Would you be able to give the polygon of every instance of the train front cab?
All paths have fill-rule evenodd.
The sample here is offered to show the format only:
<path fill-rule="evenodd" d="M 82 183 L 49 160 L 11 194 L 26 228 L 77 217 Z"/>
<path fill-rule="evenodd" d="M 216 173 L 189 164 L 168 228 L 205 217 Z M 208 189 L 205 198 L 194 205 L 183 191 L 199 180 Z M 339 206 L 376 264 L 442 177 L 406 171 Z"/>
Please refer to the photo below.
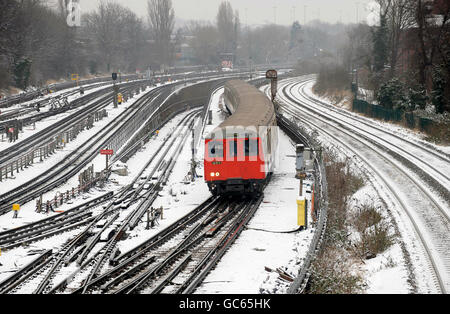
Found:
<path fill-rule="evenodd" d="M 205 143 L 205 149 L 204 176 L 209 188 L 213 195 L 234 194 L 239 194 L 256 195 L 262 191 L 266 178 L 264 150 L 260 137 L 249 137 L 240 138 L 236 137 L 229 139 L 207 139 Z"/>

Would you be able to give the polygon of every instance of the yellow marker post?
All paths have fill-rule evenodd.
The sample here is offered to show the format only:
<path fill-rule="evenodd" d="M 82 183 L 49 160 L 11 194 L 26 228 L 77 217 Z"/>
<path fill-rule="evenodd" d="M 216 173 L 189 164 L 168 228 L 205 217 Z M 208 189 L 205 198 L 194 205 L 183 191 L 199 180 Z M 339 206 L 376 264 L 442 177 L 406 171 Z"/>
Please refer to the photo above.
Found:
<path fill-rule="evenodd" d="M 17 218 L 18 214 L 18 212 L 20 209 L 20 204 L 13 204 L 12 209 L 14 211 L 14 215 L 13 218 Z"/>
<path fill-rule="evenodd" d="M 77 74 L 72 74 L 71 76 L 71 80 L 74 81 L 76 81 L 77 85 L 78 88 L 79 75 Z"/>
<path fill-rule="evenodd" d="M 307 227 L 307 212 L 306 207 L 307 207 L 306 203 L 306 199 L 303 197 L 301 197 L 297 199 L 297 203 L 298 219 L 298 225 L 299 227 L 303 227 L 303 229 L 306 229 Z"/>

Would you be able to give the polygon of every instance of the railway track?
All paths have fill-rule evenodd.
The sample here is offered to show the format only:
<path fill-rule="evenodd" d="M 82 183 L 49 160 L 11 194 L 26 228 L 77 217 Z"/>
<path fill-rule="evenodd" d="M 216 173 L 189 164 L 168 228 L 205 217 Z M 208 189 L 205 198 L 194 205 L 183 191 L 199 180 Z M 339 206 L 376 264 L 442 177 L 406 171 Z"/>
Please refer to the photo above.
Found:
<path fill-rule="evenodd" d="M 99 240 L 99 236 L 119 218 L 118 210 L 122 210 L 130 206 L 141 199 L 144 195 L 139 194 L 143 189 L 138 188 L 146 185 L 148 181 L 139 182 L 138 187 L 133 186 L 141 179 L 143 174 L 147 174 L 149 178 L 153 177 L 156 171 L 161 165 L 164 157 L 168 150 L 174 148 L 173 145 L 176 139 L 180 142 L 175 148 L 175 155 L 181 145 L 185 142 L 186 136 L 189 132 L 185 130 L 193 117 L 198 114 L 198 110 L 186 116 L 178 127 L 180 131 L 172 134 L 173 141 L 167 142 L 165 140 L 157 152 L 161 151 L 163 146 L 168 146 L 168 149 L 158 154 L 163 155 L 148 175 L 145 171 L 156 157 L 157 153 L 151 158 L 129 186 L 124 188 L 106 208 L 102 214 L 91 221 L 88 227 L 83 230 L 79 235 L 66 246 L 45 261 L 43 261 L 37 266 L 33 268 L 34 271 L 22 276 L 18 285 L 9 283 L 9 286 L 3 288 L 2 293 L 13 293 L 19 291 L 18 286 L 22 286 L 26 283 L 32 282 L 34 278 L 39 277 L 39 282 L 33 293 L 48 293 L 57 290 L 61 285 L 56 283 L 53 288 L 53 280 L 65 265 L 69 264 L 76 260 L 78 265 L 80 265 L 79 270 L 72 277 L 81 272 L 87 272 L 85 269 L 90 267 L 95 270 L 91 273 L 96 275 L 97 267 L 102 265 L 108 255 L 126 231 L 129 226 L 130 221 L 139 214 L 138 207 L 132 211 L 125 220 L 120 223 L 116 236 L 103 247 L 88 258 L 87 257 Z M 92 230 L 97 222 L 108 218 L 108 221 L 103 228 L 88 239 L 88 235 L 92 234 Z M 153 195 L 157 195 L 159 189 L 154 189 L 143 194 L 149 193 Z M 163 172 L 170 172 L 170 164 L 167 165 Z M 180 141 L 181 131 L 184 127 L 183 136 Z M 22 278 L 27 277 L 28 281 Z"/>
<path fill-rule="evenodd" d="M 317 109 L 320 103 L 313 104 L 301 97 L 297 97 L 290 92 L 294 88 L 298 89 L 307 84 L 307 80 L 298 82 L 289 82 L 281 88 L 281 92 L 279 96 L 282 101 L 282 110 L 305 124 L 330 138 L 360 159 L 375 181 L 385 188 L 381 193 L 389 199 L 401 210 L 402 216 L 406 214 L 424 250 L 430 265 L 429 270 L 434 275 L 437 291 L 444 293 L 450 290 L 450 221 L 448 215 L 448 209 L 431 194 L 417 178 L 409 173 L 402 164 L 395 161 L 389 153 L 389 147 L 383 146 L 363 132 L 358 132 L 343 121 L 335 121 L 335 118 Z"/>
<path fill-rule="evenodd" d="M 20 141 L 4 150 L 0 151 L 0 166 L 28 152 L 33 148 L 39 145 L 43 145 L 56 134 L 63 132 L 67 130 L 74 125 L 85 119 L 91 114 L 104 108 L 112 102 L 112 97 L 113 93 L 110 88 L 106 88 L 77 99 L 72 102 L 69 107 L 51 112 L 42 113 L 42 118 L 60 114 L 70 109 L 74 109 L 89 105 L 83 110 L 79 110 L 59 120 L 55 123 L 36 133 Z M 121 92 L 133 91 L 138 87 L 146 83 L 143 81 L 139 81 L 135 82 L 127 83 L 122 84 Z"/>
<path fill-rule="evenodd" d="M 155 97 L 159 95 L 157 90 L 152 90 L 139 99 L 126 110 L 119 115 L 105 128 L 98 131 L 87 141 L 82 144 L 77 150 L 70 153 L 62 160 L 36 178 L 9 191 L 0 195 L 0 213 L 5 214 L 10 210 L 12 202 L 16 202 L 23 204 L 54 188 L 65 182 L 72 177 L 87 165 L 97 154 L 99 150 L 107 145 L 121 130 L 123 126 L 132 121 L 147 104 Z"/>
<path fill-rule="evenodd" d="M 27 117 L 21 118 L 29 123 L 36 122 L 44 118 L 48 117 L 52 115 L 61 113 L 61 111 L 57 110 L 46 112 L 41 113 L 37 113 L 36 107 L 38 104 L 41 108 L 50 104 L 53 99 L 64 99 L 75 95 L 80 93 L 80 88 L 76 87 L 68 90 L 57 95 L 48 97 L 26 105 L 22 105 L 22 108 L 5 110 L 0 115 L 0 131 L 2 131 L 2 126 L 1 124 L 9 120 L 19 118 L 31 113 L 35 113 L 36 114 Z M 83 87 L 85 93 L 90 90 L 105 86 L 112 86 L 112 81 L 108 82 L 94 83 Z M 67 110 L 75 107 L 80 98 L 89 99 L 86 97 L 91 94 L 87 94 L 71 102 L 74 104 Z M 110 88 L 106 88 L 99 92 L 103 93 Z"/>
<path fill-rule="evenodd" d="M 398 158 L 407 159 L 413 171 L 420 172 L 422 177 L 426 177 L 425 181 L 431 182 L 436 190 L 440 192 L 446 199 L 450 200 L 450 194 L 448 188 L 450 184 L 450 173 L 448 166 L 450 163 L 450 156 L 423 143 L 419 144 L 405 138 L 397 135 L 362 119 L 357 118 L 349 112 L 318 101 L 314 103 L 321 105 L 314 107 L 315 112 L 319 113 L 326 114 L 329 119 L 348 129 L 356 132 L 365 136 L 373 142 L 386 149 Z M 305 93 L 306 86 L 314 82 L 310 80 L 291 89 L 291 93 L 298 99 L 302 99 L 304 103 L 316 101 L 313 98 Z"/>
<path fill-rule="evenodd" d="M 86 217 L 86 227 L 73 239 L 57 252 L 44 254 L 35 261 L 32 266 L 28 265 L 22 270 L 12 276 L 15 278 L 4 283 L 0 283 L 0 293 L 28 293 L 29 287 L 33 287 L 33 293 L 47 293 L 66 292 L 75 289 L 69 285 L 79 282 L 78 292 L 92 292 L 98 278 L 103 278 L 102 270 L 109 259 L 113 264 L 122 259 L 126 254 L 121 254 L 117 249 L 117 245 L 129 231 L 140 222 L 147 209 L 156 198 L 160 189 L 164 186 L 182 148 L 182 144 L 191 132 L 187 131 L 183 134 L 173 134 L 180 142 L 176 147 L 173 140 L 169 143 L 167 149 L 163 151 L 162 146 L 157 150 L 163 152 L 151 172 L 146 174 L 146 179 L 138 183 L 143 174 L 136 176 L 135 181 L 116 194 L 110 204 L 104 207 L 104 213 L 96 217 Z M 114 227 L 114 235 L 104 246 L 98 243 L 100 235 L 110 227 Z M 100 218 L 109 220 L 100 231 L 92 232 Z M 75 260 L 78 266 L 76 271 L 68 276 L 66 266 L 74 262 Z M 131 208 L 132 209 L 125 219 L 119 217 L 119 211 Z M 166 158 L 169 148 L 173 150 L 172 157 Z M 150 182 L 156 173 L 158 176 L 158 182 Z M 156 156 L 155 154 L 142 171 L 146 169 Z M 190 118 L 200 113 L 199 109 L 191 114 Z M 36 232 L 40 227 L 28 229 Z M 116 161 L 120 159 L 120 155 L 115 157 Z M 240 212 L 245 207 L 240 207 Z M 236 229 L 234 235 L 238 234 Z"/>
<path fill-rule="evenodd" d="M 215 265 L 241 231 L 243 227 L 253 215 L 262 199 L 234 202 L 227 199 L 215 197 L 209 199 L 159 233 L 135 248 L 122 254 L 111 261 L 113 267 L 109 270 L 89 283 L 83 288 L 76 289 L 73 293 L 99 293 L 128 294 L 141 292 L 160 293 L 177 277 L 185 277 L 183 284 L 176 285 L 178 293 L 189 293 L 197 287 L 205 276 Z"/>
<path fill-rule="evenodd" d="M 111 256 L 118 243 L 124 236 L 128 230 L 132 230 L 137 224 L 142 216 L 156 198 L 161 187 L 162 180 L 152 184 L 152 187 L 145 191 L 144 188 L 154 176 L 157 170 L 163 167 L 162 171 L 165 175 L 171 173 L 170 165 L 164 160 L 170 149 L 173 150 L 175 142 L 178 141 L 175 151 L 171 154 L 176 155 L 185 142 L 188 132 L 186 128 L 194 116 L 198 114 L 198 111 L 194 111 L 183 119 L 177 129 L 178 131 L 171 135 L 172 140 L 169 142 L 165 140 L 157 150 L 159 153 L 153 155 L 136 177 L 130 187 L 133 187 L 136 183 L 137 187 L 128 190 L 120 202 L 127 204 L 122 206 L 129 207 L 138 202 L 139 203 L 127 216 L 116 229 L 115 235 L 92 257 L 84 261 L 89 251 L 91 251 L 98 241 L 98 237 L 101 233 L 97 233 L 97 238 L 91 241 L 77 260 L 77 264 L 81 265 L 79 269 L 58 285 L 51 289 L 50 293 L 54 293 L 73 281 L 78 282 L 80 279 L 75 278 L 88 273 L 81 288 L 85 291 L 87 285 L 92 279 L 96 277 L 105 263 Z M 153 166 L 152 164 L 158 154 L 162 156 Z M 151 166 L 152 170 L 149 173 L 145 170 Z M 137 183 L 144 175 L 147 178 Z M 162 151 L 165 145 L 166 149 Z"/>
<path fill-rule="evenodd" d="M 93 219 L 92 217 L 93 213 L 87 210 L 103 203 L 109 200 L 113 197 L 113 192 L 108 192 L 108 193 L 59 214 L 28 224 L 24 226 L 8 230 L 0 233 L 0 246 L 4 252 L 16 247 L 24 245 L 50 237 L 59 234 L 88 223 Z"/>
<path fill-rule="evenodd" d="M 80 146 L 81 152 L 75 151 L 69 154 L 61 161 L 56 165 L 41 174 L 39 177 L 1 195 L 0 196 L 1 205 L 0 206 L 0 213 L 4 214 L 8 212 L 13 202 L 17 202 L 23 204 L 61 184 L 80 170 L 89 162 L 94 158 L 99 149 L 114 141 L 113 139 L 116 133 L 120 132 L 122 126 L 127 124 L 132 118 L 138 118 L 142 107 L 148 102 L 156 101 L 165 99 L 171 93 L 171 89 L 174 85 L 162 86 L 152 90 L 137 101 L 118 117 L 106 128 L 97 132 L 94 136 Z M 152 116 L 148 109 L 145 114 L 140 117 Z M 127 140 L 124 136 L 120 136 L 123 142 Z M 153 110 L 159 110 L 159 107 Z"/>

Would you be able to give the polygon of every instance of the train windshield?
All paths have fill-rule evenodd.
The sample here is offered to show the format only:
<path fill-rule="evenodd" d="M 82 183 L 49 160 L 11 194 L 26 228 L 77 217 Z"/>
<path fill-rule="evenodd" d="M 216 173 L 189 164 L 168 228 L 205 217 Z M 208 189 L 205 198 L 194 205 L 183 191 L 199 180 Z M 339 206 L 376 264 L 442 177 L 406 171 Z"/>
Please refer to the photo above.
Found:
<path fill-rule="evenodd" d="M 223 142 L 215 140 L 208 142 L 208 147 L 209 157 L 213 158 L 222 157 L 223 157 Z"/>

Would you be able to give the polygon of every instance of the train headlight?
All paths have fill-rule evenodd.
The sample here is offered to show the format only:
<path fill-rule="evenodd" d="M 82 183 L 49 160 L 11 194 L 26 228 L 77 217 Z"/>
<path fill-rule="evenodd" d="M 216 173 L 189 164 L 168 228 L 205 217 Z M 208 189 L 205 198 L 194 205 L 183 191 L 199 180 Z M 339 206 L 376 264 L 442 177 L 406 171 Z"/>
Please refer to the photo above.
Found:
<path fill-rule="evenodd" d="M 210 175 L 212 176 L 210 177 L 214 177 L 215 175 L 216 174 L 212 172 Z"/>
<path fill-rule="evenodd" d="M 220 175 L 220 173 L 218 172 L 216 172 L 216 177 L 219 177 Z"/>

